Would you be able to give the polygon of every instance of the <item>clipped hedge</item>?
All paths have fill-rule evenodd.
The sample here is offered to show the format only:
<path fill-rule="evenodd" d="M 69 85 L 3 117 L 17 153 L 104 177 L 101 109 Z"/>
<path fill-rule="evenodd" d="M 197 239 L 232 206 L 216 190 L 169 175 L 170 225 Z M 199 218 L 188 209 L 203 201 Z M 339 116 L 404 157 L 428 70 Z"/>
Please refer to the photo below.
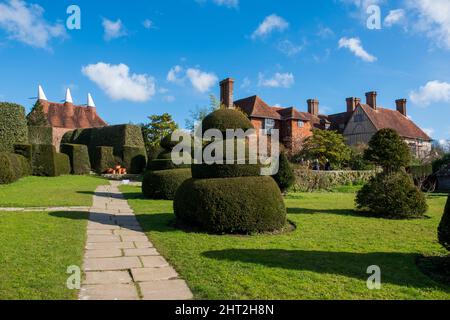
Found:
<path fill-rule="evenodd" d="M 314 171 L 307 169 L 294 169 L 295 183 L 293 187 L 293 191 L 300 192 L 329 191 L 335 187 L 343 185 L 361 185 L 366 183 L 377 174 L 377 171 Z"/>
<path fill-rule="evenodd" d="M 199 179 L 222 178 L 247 177 L 260 176 L 262 166 L 259 164 L 252 165 L 246 164 L 245 165 L 239 164 L 217 164 L 209 165 L 202 163 L 204 164 L 192 164 L 192 174 L 193 178 Z"/>
<path fill-rule="evenodd" d="M 17 104 L 11 103 L 1 102 L 0 105 L 0 152 L 14 152 L 14 144 L 24 144 L 28 143 L 28 130 L 24 107 Z"/>
<path fill-rule="evenodd" d="M 51 145 L 44 145 L 32 144 L 32 163 L 33 175 L 38 176 L 44 176 L 53 177 L 58 175 L 56 164 L 56 151 L 55 146 Z"/>
<path fill-rule="evenodd" d="M 115 159 L 113 151 L 113 147 L 99 146 L 95 148 L 95 153 L 93 166 L 94 170 L 98 173 L 104 173 L 107 169 L 112 168 L 113 168 L 118 164 Z"/>
<path fill-rule="evenodd" d="M 14 147 L 14 153 L 21 155 L 25 157 L 31 164 L 32 158 L 32 145 L 30 144 L 16 144 Z"/>
<path fill-rule="evenodd" d="M 88 148 L 84 145 L 72 144 L 61 144 L 61 153 L 64 153 L 68 155 L 70 159 L 71 173 L 77 175 L 82 175 L 89 174 L 91 170 L 91 166 L 89 158 Z"/>
<path fill-rule="evenodd" d="M 441 245 L 448 251 L 450 251 L 450 196 L 449 194 L 447 201 L 444 211 L 444 213 L 438 228 L 438 238 Z"/>
<path fill-rule="evenodd" d="M 283 193 L 293 186 L 295 182 L 295 178 L 293 170 L 291 165 L 284 151 L 280 153 L 279 162 L 279 166 L 278 171 L 273 177 L 273 178 Z"/>
<path fill-rule="evenodd" d="M 141 174 L 145 170 L 147 162 L 147 153 L 145 148 L 140 147 L 124 146 L 123 149 L 123 165 L 127 170 L 129 174 Z"/>
<path fill-rule="evenodd" d="M 237 111 L 233 109 L 227 109 L 223 108 L 216 111 L 206 116 L 202 123 L 202 128 L 203 132 L 204 132 L 210 129 L 216 129 L 222 132 L 226 132 L 226 130 L 230 129 L 234 130 L 237 129 L 241 129 L 245 131 L 254 128 L 251 122 L 246 115 L 241 112 Z"/>
<path fill-rule="evenodd" d="M 57 175 L 68 175 L 72 172 L 71 171 L 70 159 L 68 155 L 63 153 L 57 153 L 55 158 L 56 162 L 56 167 Z"/>
<path fill-rule="evenodd" d="M 29 176 L 31 173 L 31 166 L 29 161 L 23 156 L 18 154 L 4 152 L 0 152 L 0 184 L 8 184 L 16 181 L 23 177 Z"/>
<path fill-rule="evenodd" d="M 142 191 L 144 195 L 148 198 L 152 199 L 156 199 L 173 200 L 175 196 L 177 190 L 183 182 L 191 178 L 191 169 L 176 169 L 174 170 L 152 171 L 147 171 L 143 178 L 142 187 Z"/>
<path fill-rule="evenodd" d="M 282 229 L 286 224 L 286 208 L 279 188 L 271 177 L 241 177 L 237 178 L 217 179 L 191 179 L 183 183 L 178 190 L 174 202 L 174 211 L 177 218 L 188 225 L 197 226 L 210 232 L 221 233 L 247 234 L 265 232 L 270 232 Z"/>
<path fill-rule="evenodd" d="M 53 131 L 52 127 L 33 126 L 29 126 L 28 129 L 28 135 L 29 143 L 32 144 L 53 144 Z"/>

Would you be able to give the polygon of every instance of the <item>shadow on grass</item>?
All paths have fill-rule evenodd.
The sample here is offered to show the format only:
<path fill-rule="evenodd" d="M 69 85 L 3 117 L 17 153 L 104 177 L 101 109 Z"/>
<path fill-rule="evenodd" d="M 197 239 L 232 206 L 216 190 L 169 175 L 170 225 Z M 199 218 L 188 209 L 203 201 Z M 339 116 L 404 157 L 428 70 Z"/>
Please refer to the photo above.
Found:
<path fill-rule="evenodd" d="M 327 214 L 342 215 L 346 216 L 367 217 L 372 217 L 370 213 L 349 209 L 316 209 L 300 208 L 296 208 L 290 207 L 292 208 L 287 208 L 287 213 L 290 214 Z"/>
<path fill-rule="evenodd" d="M 364 281 L 368 279 L 371 274 L 367 274 L 367 268 L 375 264 L 381 268 L 381 275 L 382 283 L 388 283 L 396 285 L 418 288 L 434 288 L 438 287 L 445 292 L 450 292 L 450 287 L 435 282 L 421 273 L 416 266 L 415 261 L 418 255 L 414 253 L 356 253 L 293 250 L 271 249 L 228 249 L 226 250 L 205 252 L 201 255 L 208 258 L 222 261 L 239 262 L 261 265 L 271 268 L 278 268 L 290 270 L 298 270 L 309 271 L 324 274 L 331 274 L 349 277 Z"/>
<path fill-rule="evenodd" d="M 88 220 L 89 218 L 89 213 L 87 212 L 71 212 L 57 211 L 55 212 L 50 212 L 49 215 L 53 217 L 68 219 L 75 220 Z"/>

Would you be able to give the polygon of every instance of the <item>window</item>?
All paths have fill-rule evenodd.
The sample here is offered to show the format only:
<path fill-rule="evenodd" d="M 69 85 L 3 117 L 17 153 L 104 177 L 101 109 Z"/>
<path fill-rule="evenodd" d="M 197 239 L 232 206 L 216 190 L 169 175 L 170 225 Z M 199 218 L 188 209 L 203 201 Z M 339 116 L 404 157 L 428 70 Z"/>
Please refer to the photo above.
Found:
<path fill-rule="evenodd" d="M 264 127 L 266 135 L 267 134 L 271 134 L 272 130 L 275 129 L 275 120 L 273 119 L 265 119 Z"/>
<path fill-rule="evenodd" d="M 298 121 L 298 126 L 299 128 L 303 128 L 305 124 L 305 123 L 301 120 Z"/>
<path fill-rule="evenodd" d="M 354 122 L 362 122 L 364 121 L 364 117 L 363 114 L 356 114 L 354 117 Z"/>
<path fill-rule="evenodd" d="M 331 126 L 329 123 L 326 123 L 325 126 L 325 130 L 329 130 Z"/>

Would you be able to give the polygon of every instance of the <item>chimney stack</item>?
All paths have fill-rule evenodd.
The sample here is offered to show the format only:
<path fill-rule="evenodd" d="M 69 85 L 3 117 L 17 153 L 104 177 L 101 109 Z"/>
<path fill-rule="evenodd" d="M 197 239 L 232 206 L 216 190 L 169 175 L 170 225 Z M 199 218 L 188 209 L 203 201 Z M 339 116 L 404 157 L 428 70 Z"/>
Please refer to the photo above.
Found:
<path fill-rule="evenodd" d="M 234 81 L 232 78 L 228 78 L 220 82 L 220 102 L 228 108 L 230 109 L 233 108 L 234 104 L 234 100 L 233 96 L 234 92 Z"/>
<path fill-rule="evenodd" d="M 352 112 L 356 111 L 355 110 L 359 103 L 360 105 L 361 100 L 360 98 L 352 97 L 346 99 L 347 107 L 347 111 L 348 113 Z"/>
<path fill-rule="evenodd" d="M 396 100 L 396 105 L 397 111 L 401 113 L 402 115 L 407 116 L 407 99 L 400 99 Z"/>
<path fill-rule="evenodd" d="M 315 99 L 309 99 L 308 101 L 307 99 L 308 109 L 308 113 L 312 114 L 310 115 L 318 116 L 319 114 L 319 100 Z"/>
<path fill-rule="evenodd" d="M 377 92 L 374 91 L 366 93 L 366 104 L 367 104 L 372 108 L 375 110 L 377 109 Z"/>

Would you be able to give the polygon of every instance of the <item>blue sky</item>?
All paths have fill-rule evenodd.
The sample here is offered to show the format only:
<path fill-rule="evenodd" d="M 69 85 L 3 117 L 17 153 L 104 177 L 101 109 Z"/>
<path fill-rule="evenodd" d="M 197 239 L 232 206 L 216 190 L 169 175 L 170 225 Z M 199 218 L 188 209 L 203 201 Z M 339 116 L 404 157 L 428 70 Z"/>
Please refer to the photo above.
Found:
<path fill-rule="evenodd" d="M 379 106 L 395 108 L 395 99 L 408 98 L 408 115 L 437 140 L 450 138 L 450 0 L 328 0 L 314 1 L 260 0 L 148 0 L 108 1 L 0 0 L 0 100 L 19 103 L 30 109 L 37 92 L 37 84 L 42 85 L 49 100 L 58 101 L 63 100 L 66 86 L 71 88 L 75 103 L 85 104 L 87 92 L 92 93 L 100 115 L 111 124 L 145 121 L 147 115 L 169 112 L 182 127 L 191 109 L 209 104 L 209 93 L 219 96 L 218 81 L 229 76 L 236 79 L 235 99 L 257 94 L 271 105 L 294 106 L 304 112 L 307 98 L 319 98 L 322 113 L 333 113 L 345 111 L 345 97 L 354 96 L 364 98 L 364 92 L 378 90 Z M 77 4 L 81 10 L 81 30 L 67 30 L 66 23 L 68 5 Z M 380 8 L 381 29 L 369 29 L 367 9 Z"/>

